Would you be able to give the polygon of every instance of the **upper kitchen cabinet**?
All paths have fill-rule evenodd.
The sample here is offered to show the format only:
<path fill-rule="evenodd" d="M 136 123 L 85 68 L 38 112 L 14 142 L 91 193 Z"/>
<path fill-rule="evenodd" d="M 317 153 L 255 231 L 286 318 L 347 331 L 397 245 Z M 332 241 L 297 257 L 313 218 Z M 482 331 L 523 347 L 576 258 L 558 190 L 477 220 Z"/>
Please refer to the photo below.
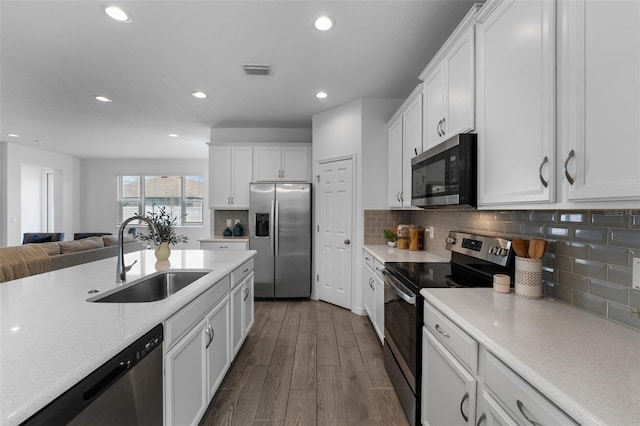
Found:
<path fill-rule="evenodd" d="M 252 148 L 247 146 L 241 147 L 220 146 L 210 145 L 209 154 L 210 180 L 210 208 L 223 209 L 249 209 L 249 185 L 252 180 Z"/>
<path fill-rule="evenodd" d="M 624 201 L 640 200 L 640 111 L 640 2 L 634 1 L 611 2 L 609 1 L 560 1 L 558 89 L 559 93 L 558 138 L 559 171 L 564 196 L 569 202 L 602 201 Z"/>
<path fill-rule="evenodd" d="M 289 181 L 310 182 L 311 176 L 311 150 L 309 145 L 296 145 L 294 146 L 265 146 L 255 147 L 253 153 L 254 157 L 253 162 L 253 173 L 254 181 L 258 182 L 263 181 Z"/>
<path fill-rule="evenodd" d="M 555 19 L 556 2 L 547 0 L 489 0 L 478 14 L 476 29 L 477 75 L 476 129 L 478 134 L 478 206 L 487 206 L 503 204 L 547 203 L 555 201 L 555 166 L 556 162 L 555 119 Z"/>
<path fill-rule="evenodd" d="M 475 35 L 474 24 L 480 5 L 475 5 L 463 20 L 419 77 L 424 82 L 423 87 L 424 117 L 423 122 L 424 130 L 423 149 L 426 150 L 456 134 L 468 132 L 474 130 L 475 100 L 475 58 L 474 45 Z"/>
<path fill-rule="evenodd" d="M 388 206 L 393 208 L 411 207 L 411 159 L 422 152 L 422 132 L 423 102 L 422 85 L 418 85 L 390 120 L 388 124 L 389 139 L 388 150 Z"/>

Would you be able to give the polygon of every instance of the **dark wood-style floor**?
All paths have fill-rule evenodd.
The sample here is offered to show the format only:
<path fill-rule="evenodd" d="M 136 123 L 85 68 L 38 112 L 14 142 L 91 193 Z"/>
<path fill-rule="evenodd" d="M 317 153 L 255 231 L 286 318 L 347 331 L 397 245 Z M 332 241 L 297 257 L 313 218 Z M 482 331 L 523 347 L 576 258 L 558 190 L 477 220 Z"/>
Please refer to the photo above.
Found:
<path fill-rule="evenodd" d="M 275 425 L 326 426 L 379 425 L 409 425 L 383 365 L 382 347 L 368 318 L 352 314 L 348 311 L 323 302 L 311 301 L 255 301 L 255 322 L 246 340 L 202 420 L 200 425 L 244 425 L 260 426 Z"/>

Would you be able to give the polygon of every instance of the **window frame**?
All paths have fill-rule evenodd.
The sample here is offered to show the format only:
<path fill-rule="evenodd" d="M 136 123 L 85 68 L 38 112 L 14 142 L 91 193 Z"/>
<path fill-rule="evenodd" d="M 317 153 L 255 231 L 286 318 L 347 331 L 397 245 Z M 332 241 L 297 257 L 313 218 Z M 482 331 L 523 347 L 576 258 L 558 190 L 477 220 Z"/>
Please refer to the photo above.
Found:
<path fill-rule="evenodd" d="M 146 196 L 146 178 L 151 176 L 168 177 L 179 177 L 181 182 L 180 185 L 180 214 L 179 221 L 175 227 L 200 227 L 204 226 L 205 200 L 204 175 L 201 173 L 186 173 L 182 174 L 170 173 L 122 173 L 117 175 L 117 193 L 118 215 L 118 226 L 127 218 L 123 217 L 124 198 L 123 191 L 123 181 L 124 177 L 139 177 L 140 191 L 138 199 L 138 210 L 137 214 L 143 216 L 146 214 L 145 207 L 147 198 L 154 198 Z M 197 177 L 202 178 L 203 187 L 202 196 L 202 220 L 199 222 L 193 222 L 189 223 L 185 222 L 188 197 L 186 196 L 187 177 Z M 139 221 L 133 221 L 130 223 L 139 226 L 146 226 L 146 223 Z M 130 199 L 134 197 L 126 197 Z"/>

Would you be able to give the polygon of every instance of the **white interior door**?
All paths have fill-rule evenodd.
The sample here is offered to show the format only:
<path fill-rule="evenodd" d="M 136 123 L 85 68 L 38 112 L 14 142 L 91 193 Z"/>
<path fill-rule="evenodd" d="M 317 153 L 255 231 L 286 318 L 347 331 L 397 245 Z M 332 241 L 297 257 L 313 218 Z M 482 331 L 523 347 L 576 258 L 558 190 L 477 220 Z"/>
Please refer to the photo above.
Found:
<path fill-rule="evenodd" d="M 318 228 L 317 279 L 317 293 L 319 299 L 351 310 L 352 274 L 352 245 L 353 195 L 353 159 L 348 159 L 318 164 L 319 180 L 317 187 L 318 201 L 316 220 Z"/>

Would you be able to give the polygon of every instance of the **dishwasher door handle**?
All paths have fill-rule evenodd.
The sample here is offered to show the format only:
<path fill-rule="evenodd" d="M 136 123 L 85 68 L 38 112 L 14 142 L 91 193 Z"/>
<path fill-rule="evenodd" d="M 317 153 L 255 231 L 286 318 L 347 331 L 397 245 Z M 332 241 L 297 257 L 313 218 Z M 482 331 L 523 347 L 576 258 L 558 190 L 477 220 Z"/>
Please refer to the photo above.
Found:
<path fill-rule="evenodd" d="M 131 360 L 127 360 L 119 363 L 115 368 L 110 371 L 94 385 L 87 390 L 87 391 L 83 393 L 83 402 L 89 402 L 93 400 L 109 387 L 124 374 L 131 366 Z"/>

